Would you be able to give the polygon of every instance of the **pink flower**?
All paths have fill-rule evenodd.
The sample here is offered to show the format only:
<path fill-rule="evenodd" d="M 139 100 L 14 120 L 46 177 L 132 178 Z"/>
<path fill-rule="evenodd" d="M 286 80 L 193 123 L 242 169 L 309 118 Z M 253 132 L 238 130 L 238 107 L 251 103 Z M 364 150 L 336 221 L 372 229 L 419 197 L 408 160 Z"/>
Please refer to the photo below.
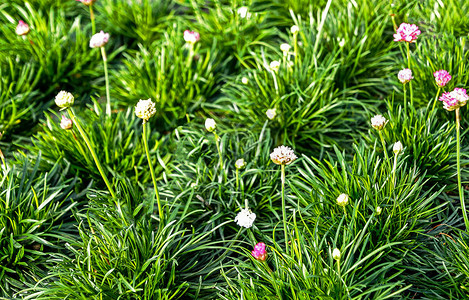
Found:
<path fill-rule="evenodd" d="M 421 34 L 421 32 L 418 27 L 414 24 L 412 24 L 402 23 L 399 27 L 394 35 L 394 41 L 399 42 L 399 41 L 408 42 L 414 42 L 417 38 L 417 36 Z"/>
<path fill-rule="evenodd" d="M 254 250 L 250 253 L 252 253 L 253 257 L 260 261 L 264 261 L 267 257 L 267 254 L 265 249 L 266 247 L 265 243 L 261 242 L 255 245 Z"/>
<path fill-rule="evenodd" d="M 73 125 L 73 123 L 71 119 L 69 119 L 63 115 L 62 114 L 62 119 L 60 125 L 61 128 L 65 130 L 69 130 L 72 129 Z"/>
<path fill-rule="evenodd" d="M 467 94 L 466 89 L 460 88 L 455 88 L 451 93 L 453 97 L 454 98 L 458 100 L 459 104 L 460 107 L 464 106 L 469 99 L 469 97 Z"/>
<path fill-rule="evenodd" d="M 22 36 L 28 34 L 30 32 L 30 28 L 28 24 L 21 20 L 20 20 L 16 28 L 16 34 Z"/>
<path fill-rule="evenodd" d="M 195 44 L 196 42 L 200 40 L 200 34 L 197 32 L 186 30 L 184 32 L 184 39 L 187 43 L 191 44 Z"/>
<path fill-rule="evenodd" d="M 450 74 L 445 70 L 440 70 L 433 73 L 436 83 L 439 87 L 444 87 L 452 78 Z"/>
<path fill-rule="evenodd" d="M 413 78 L 412 75 L 412 71 L 409 69 L 404 69 L 400 71 L 399 70 L 398 77 L 399 81 L 403 84 L 410 82 Z"/>
<path fill-rule="evenodd" d="M 85 5 L 89 6 L 93 4 L 96 0 L 75 0 L 78 1 L 84 4 Z"/>
<path fill-rule="evenodd" d="M 443 93 L 439 100 L 443 102 L 443 108 L 449 111 L 452 111 L 465 105 L 469 99 L 469 97 L 467 94 L 466 90 L 461 88 L 456 88 L 451 92 L 447 92 Z"/>
<path fill-rule="evenodd" d="M 108 33 L 104 33 L 102 30 L 94 35 L 93 35 L 90 41 L 90 47 L 93 48 L 97 48 L 104 47 L 108 42 L 110 37 Z"/>

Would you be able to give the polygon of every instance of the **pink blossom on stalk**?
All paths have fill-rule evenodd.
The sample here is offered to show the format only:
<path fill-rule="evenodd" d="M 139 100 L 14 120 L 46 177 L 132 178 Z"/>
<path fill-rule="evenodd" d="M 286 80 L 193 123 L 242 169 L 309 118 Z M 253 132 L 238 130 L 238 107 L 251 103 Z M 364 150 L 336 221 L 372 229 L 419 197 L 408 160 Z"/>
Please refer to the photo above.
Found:
<path fill-rule="evenodd" d="M 454 98 L 458 100 L 459 104 L 460 107 L 464 106 L 467 102 L 469 99 L 469 95 L 468 97 L 466 89 L 460 88 L 455 88 L 451 93 Z"/>
<path fill-rule="evenodd" d="M 445 70 L 440 70 L 433 73 L 436 83 L 439 87 L 444 87 L 452 78 L 450 74 Z"/>
<path fill-rule="evenodd" d="M 188 30 L 185 30 L 184 33 L 184 39 L 187 43 L 191 44 L 195 44 L 196 42 L 200 40 L 200 34 L 197 32 L 192 31 Z"/>
<path fill-rule="evenodd" d="M 255 245 L 254 250 L 250 253 L 252 253 L 253 257 L 260 261 L 264 261 L 266 259 L 267 255 L 266 250 L 265 251 L 266 246 L 265 243 L 261 242 Z"/>
<path fill-rule="evenodd" d="M 72 120 L 68 118 L 63 115 L 62 114 L 62 119 L 60 125 L 61 128 L 65 130 L 69 130 L 72 129 L 73 125 L 73 124 Z"/>
<path fill-rule="evenodd" d="M 394 34 L 394 41 L 399 42 L 399 41 L 408 42 L 412 43 L 413 41 L 414 43 L 417 38 L 417 36 L 421 34 L 421 32 L 418 27 L 417 25 L 413 24 L 402 23 L 396 31 L 396 34 Z"/>
<path fill-rule="evenodd" d="M 18 24 L 15 31 L 16 31 L 16 34 L 22 36 L 28 34 L 30 32 L 30 28 L 28 24 L 21 20 L 18 23 Z"/>
<path fill-rule="evenodd" d="M 469 97 L 467 94 L 466 90 L 462 88 L 456 88 L 451 92 L 447 92 L 443 93 L 439 100 L 443 102 L 443 108 L 449 111 L 452 111 L 465 105 L 469 99 Z"/>
<path fill-rule="evenodd" d="M 400 71 L 399 70 L 398 77 L 399 81 L 403 84 L 410 82 L 413 79 L 412 72 L 410 69 L 404 69 Z"/>
<path fill-rule="evenodd" d="M 89 6 L 93 4 L 96 0 L 75 0 L 78 1 L 84 4 L 85 5 Z"/>
<path fill-rule="evenodd" d="M 99 33 L 94 34 L 90 40 L 90 47 L 93 48 L 98 48 L 103 47 L 108 43 L 110 35 L 101 30 Z"/>

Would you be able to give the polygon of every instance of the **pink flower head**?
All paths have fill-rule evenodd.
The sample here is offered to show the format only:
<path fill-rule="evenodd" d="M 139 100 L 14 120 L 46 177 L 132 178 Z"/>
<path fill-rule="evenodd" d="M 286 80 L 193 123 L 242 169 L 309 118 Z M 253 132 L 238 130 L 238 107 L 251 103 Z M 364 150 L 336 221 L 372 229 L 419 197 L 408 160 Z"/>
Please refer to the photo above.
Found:
<path fill-rule="evenodd" d="M 250 253 L 252 253 L 253 257 L 260 261 L 264 261 L 267 257 L 267 254 L 265 249 L 266 247 L 265 243 L 261 242 L 260 242 L 255 245 L 254 250 Z"/>
<path fill-rule="evenodd" d="M 467 94 L 466 89 L 460 88 L 455 88 L 451 93 L 452 97 L 459 101 L 459 105 L 460 107 L 464 106 L 467 102 L 469 100 L 469 96 Z"/>
<path fill-rule="evenodd" d="M 450 74 L 445 70 L 440 70 L 433 73 L 436 83 L 439 87 L 444 87 L 452 78 Z"/>
<path fill-rule="evenodd" d="M 102 30 L 94 35 L 93 35 L 90 41 L 90 47 L 93 48 L 97 48 L 104 47 L 108 42 L 110 37 L 108 33 L 104 33 Z"/>
<path fill-rule="evenodd" d="M 184 39 L 187 43 L 191 44 L 195 44 L 196 42 L 200 40 L 200 34 L 197 32 L 186 30 L 184 32 Z"/>
<path fill-rule="evenodd" d="M 61 128 L 65 130 L 69 130 L 72 129 L 73 125 L 73 124 L 72 120 L 68 118 L 63 115 L 62 114 L 62 119 L 60 125 Z"/>
<path fill-rule="evenodd" d="M 16 34 L 22 36 L 28 34 L 30 32 L 30 28 L 28 24 L 21 20 L 20 20 L 16 28 Z"/>
<path fill-rule="evenodd" d="M 452 111 L 465 105 L 469 98 L 465 89 L 460 88 L 456 88 L 451 92 L 447 92 L 443 93 L 439 100 L 443 102 L 443 108 L 449 111 Z"/>
<path fill-rule="evenodd" d="M 417 25 L 413 24 L 402 23 L 396 31 L 396 34 L 394 34 L 394 41 L 399 42 L 399 41 L 408 42 L 412 43 L 413 41 L 414 43 L 417 38 L 417 36 L 421 34 L 421 32 L 418 27 Z"/>
<path fill-rule="evenodd" d="M 78 1 L 84 4 L 85 5 L 89 6 L 93 4 L 96 0 L 75 0 Z"/>
<path fill-rule="evenodd" d="M 403 84 L 405 84 L 409 82 L 413 79 L 412 72 L 410 69 L 404 69 L 400 71 L 399 70 L 398 77 L 399 81 Z"/>

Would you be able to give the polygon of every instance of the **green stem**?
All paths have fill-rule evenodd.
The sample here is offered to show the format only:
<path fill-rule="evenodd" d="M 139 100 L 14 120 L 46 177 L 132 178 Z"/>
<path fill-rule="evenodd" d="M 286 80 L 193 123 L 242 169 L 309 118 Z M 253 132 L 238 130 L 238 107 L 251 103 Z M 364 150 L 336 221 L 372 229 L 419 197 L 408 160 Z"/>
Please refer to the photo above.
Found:
<path fill-rule="evenodd" d="M 294 49 L 295 61 L 295 65 L 297 65 L 298 61 L 298 47 L 297 42 L 298 38 L 296 37 L 298 37 L 298 33 L 294 33 Z"/>
<path fill-rule="evenodd" d="M 285 165 L 282 164 L 281 167 L 281 178 L 282 188 L 281 192 L 282 202 L 282 211 L 283 221 L 285 240 L 285 245 L 287 253 L 288 251 L 288 238 L 287 231 L 286 216 L 285 197 Z"/>
<path fill-rule="evenodd" d="M 217 149 L 219 156 L 219 160 L 221 169 L 224 170 L 223 161 L 222 157 L 221 152 L 219 141 L 219 137 L 215 131 L 214 133 L 216 144 Z"/>
<path fill-rule="evenodd" d="M 467 215 L 464 198 L 464 193 L 461 180 L 461 173 L 460 152 L 460 123 L 459 119 L 460 115 L 459 108 L 455 109 L 456 115 L 456 122 L 457 144 L 457 171 L 459 195 L 460 199 L 463 216 L 466 228 L 467 231 L 469 227 L 469 221 Z"/>
<path fill-rule="evenodd" d="M 73 122 L 76 126 L 91 153 L 91 154 L 104 181 L 110 193 L 113 198 L 116 198 L 116 196 L 107 177 L 104 172 L 104 171 L 92 146 L 91 145 L 90 141 L 86 135 L 83 129 L 78 121 L 72 108 L 71 107 L 67 110 Z"/>
<path fill-rule="evenodd" d="M 396 185 L 395 172 L 396 174 L 397 162 L 397 158 L 398 154 L 395 154 L 394 158 L 393 171 L 393 180 L 392 182 L 393 184 L 394 189 Z"/>
<path fill-rule="evenodd" d="M 407 53 L 408 69 L 411 70 L 410 52 L 410 47 L 408 42 L 406 42 Z M 413 96 L 412 81 L 409 82 L 410 90 L 410 98 L 411 107 L 413 107 Z"/>
<path fill-rule="evenodd" d="M 236 169 L 236 188 L 238 191 L 239 187 L 239 169 Z"/>
<path fill-rule="evenodd" d="M 111 106 L 110 97 L 109 78 L 108 74 L 107 57 L 106 52 L 104 47 L 101 47 L 101 52 L 103 60 L 104 66 L 105 76 L 106 96 L 107 101 L 106 104 L 106 112 L 107 116 L 110 116 L 111 114 Z"/>
<path fill-rule="evenodd" d="M 379 130 L 379 134 L 383 148 L 383 150 L 385 157 L 387 163 L 389 164 L 389 158 L 386 147 L 385 141 L 383 136 L 381 130 Z"/>
<path fill-rule="evenodd" d="M 189 54 L 187 59 L 187 63 L 186 63 L 188 68 L 192 67 L 191 66 L 194 54 L 194 44 L 192 43 L 190 43 L 190 47 Z"/>
<path fill-rule="evenodd" d="M 94 35 L 96 32 L 95 17 L 93 9 L 93 5 L 88 6 L 90 7 L 90 17 L 92 25 L 92 34 Z"/>
<path fill-rule="evenodd" d="M 406 84 L 403 84 L 404 96 L 404 113 L 407 114 L 407 107 L 406 92 Z"/>
<path fill-rule="evenodd" d="M 148 162 L 154 188 L 157 200 L 158 210 L 161 222 L 163 219 L 163 212 L 161 206 L 160 198 L 159 194 L 155 175 L 150 156 L 147 138 L 147 127 L 145 119 L 143 122 L 143 141 Z"/>
<path fill-rule="evenodd" d="M 435 108 L 436 104 L 438 101 L 438 97 L 441 90 L 441 87 L 438 87 L 438 90 L 433 104 L 430 116 L 432 114 Z"/>

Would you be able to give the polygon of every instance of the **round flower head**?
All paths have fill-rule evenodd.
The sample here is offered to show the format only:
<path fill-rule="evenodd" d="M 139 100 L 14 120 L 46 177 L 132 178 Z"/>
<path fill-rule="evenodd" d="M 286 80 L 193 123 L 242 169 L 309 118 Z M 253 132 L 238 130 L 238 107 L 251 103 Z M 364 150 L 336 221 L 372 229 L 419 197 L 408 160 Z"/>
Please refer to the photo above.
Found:
<path fill-rule="evenodd" d="M 72 120 L 68 118 L 63 115 L 62 114 L 62 118 L 60 123 L 60 127 L 65 130 L 69 130 L 72 129 L 73 125 L 73 124 Z"/>
<path fill-rule="evenodd" d="M 349 200 L 349 196 L 347 194 L 343 193 L 339 195 L 337 199 L 337 204 L 340 206 L 346 206 L 348 204 Z"/>
<path fill-rule="evenodd" d="M 238 8 L 237 13 L 241 18 L 243 18 L 250 19 L 250 18 L 252 14 L 250 13 L 249 12 L 248 7 L 243 6 L 243 7 Z"/>
<path fill-rule="evenodd" d="M 285 43 L 281 44 L 280 47 L 281 51 L 283 51 L 284 55 L 287 55 L 289 51 L 291 48 L 291 46 L 289 44 Z"/>
<path fill-rule="evenodd" d="M 267 254 L 265 249 L 266 247 L 265 243 L 260 242 L 255 245 L 254 250 L 250 253 L 252 253 L 253 257 L 260 261 L 264 261 L 267 257 Z"/>
<path fill-rule="evenodd" d="M 268 109 L 266 112 L 267 117 L 271 120 L 273 120 L 276 116 L 277 112 L 276 114 L 276 110 L 275 108 L 273 109 Z"/>
<path fill-rule="evenodd" d="M 443 102 L 443 108 L 449 111 L 452 111 L 459 107 L 459 101 L 453 97 L 453 96 L 451 92 L 445 92 L 440 96 L 439 100 Z"/>
<path fill-rule="evenodd" d="M 104 33 L 103 31 L 99 31 L 101 32 L 94 34 L 90 40 L 90 44 L 89 44 L 91 48 L 97 48 L 104 47 L 108 42 L 110 37 L 108 33 Z"/>
<path fill-rule="evenodd" d="M 455 88 L 451 93 L 453 98 L 457 99 L 459 103 L 459 107 L 465 106 L 468 100 L 469 100 L 469 96 L 467 94 L 466 89 L 460 88 Z"/>
<path fill-rule="evenodd" d="M 236 169 L 241 169 L 245 167 L 246 165 L 246 163 L 244 159 L 242 158 L 237 160 L 236 159 L 235 165 Z"/>
<path fill-rule="evenodd" d="M 403 151 L 403 146 L 401 142 L 400 141 L 396 142 L 393 146 L 393 152 L 397 155 L 401 152 Z"/>
<path fill-rule="evenodd" d="M 379 205 L 376 209 L 376 214 L 379 215 L 381 214 L 382 210 L 382 209 Z"/>
<path fill-rule="evenodd" d="M 139 101 L 135 107 L 135 112 L 136 116 L 144 120 L 144 123 L 150 119 L 150 118 L 156 114 L 156 105 L 151 99 L 145 100 L 139 100 Z"/>
<path fill-rule="evenodd" d="M 205 126 L 206 128 L 209 132 L 213 132 L 216 128 L 216 122 L 211 118 L 207 118 L 205 122 Z"/>
<path fill-rule="evenodd" d="M 405 84 L 409 82 L 413 79 L 412 72 L 410 69 L 404 69 L 400 71 L 399 70 L 398 77 L 399 81 L 403 84 Z"/>
<path fill-rule="evenodd" d="M 249 81 L 247 77 L 242 77 L 242 79 L 241 80 L 243 84 L 247 85 Z"/>
<path fill-rule="evenodd" d="M 418 27 L 414 24 L 412 24 L 402 23 L 396 31 L 396 34 L 394 34 L 394 41 L 399 42 L 399 41 L 408 42 L 414 42 L 421 33 L 421 32 Z"/>
<path fill-rule="evenodd" d="M 276 72 L 278 71 L 280 66 L 280 62 L 278 61 L 272 61 L 269 66 L 272 71 Z"/>
<path fill-rule="evenodd" d="M 248 228 L 252 227 L 253 224 L 256 218 L 256 214 L 251 212 L 249 209 L 241 209 L 241 210 L 237 215 L 234 220 L 237 224 L 238 225 L 242 227 Z"/>
<path fill-rule="evenodd" d="M 24 36 L 22 35 L 26 35 L 30 32 L 30 28 L 28 24 L 21 20 L 18 23 L 18 24 L 15 31 L 17 35 Z"/>
<path fill-rule="evenodd" d="M 200 40 L 200 34 L 197 32 L 186 30 L 184 32 L 184 39 L 187 43 L 191 44 L 195 44 L 196 42 Z"/>
<path fill-rule="evenodd" d="M 70 93 L 66 91 L 61 91 L 56 95 L 55 100 L 56 105 L 60 107 L 61 109 L 65 109 L 72 106 L 74 102 L 74 96 Z"/>
<path fill-rule="evenodd" d="M 440 70 L 433 73 L 433 74 L 435 78 L 436 84 L 441 87 L 444 87 L 451 79 L 452 78 L 450 74 L 445 70 Z"/>
<path fill-rule="evenodd" d="M 385 126 L 387 124 L 388 120 L 386 120 L 386 118 L 381 115 L 375 115 L 371 120 L 371 125 L 374 129 L 378 130 L 382 130 Z"/>
<path fill-rule="evenodd" d="M 341 253 L 339 249 L 338 248 L 334 248 L 332 254 L 333 259 L 338 260 L 336 261 L 340 260 L 341 256 Z"/>
<path fill-rule="evenodd" d="M 299 27 L 297 25 L 293 25 L 290 30 L 291 30 L 292 35 L 293 34 L 297 34 L 299 31 Z"/>
<path fill-rule="evenodd" d="M 276 164 L 281 165 L 288 165 L 292 163 L 293 161 L 297 159 L 297 157 L 294 153 L 294 152 L 290 147 L 284 146 L 280 146 L 276 148 L 275 148 L 271 154 L 270 155 L 271 160 Z"/>
<path fill-rule="evenodd" d="M 97 1 L 95 0 L 75 0 L 78 1 L 84 4 L 85 5 L 89 6 L 93 4 L 93 3 Z"/>

